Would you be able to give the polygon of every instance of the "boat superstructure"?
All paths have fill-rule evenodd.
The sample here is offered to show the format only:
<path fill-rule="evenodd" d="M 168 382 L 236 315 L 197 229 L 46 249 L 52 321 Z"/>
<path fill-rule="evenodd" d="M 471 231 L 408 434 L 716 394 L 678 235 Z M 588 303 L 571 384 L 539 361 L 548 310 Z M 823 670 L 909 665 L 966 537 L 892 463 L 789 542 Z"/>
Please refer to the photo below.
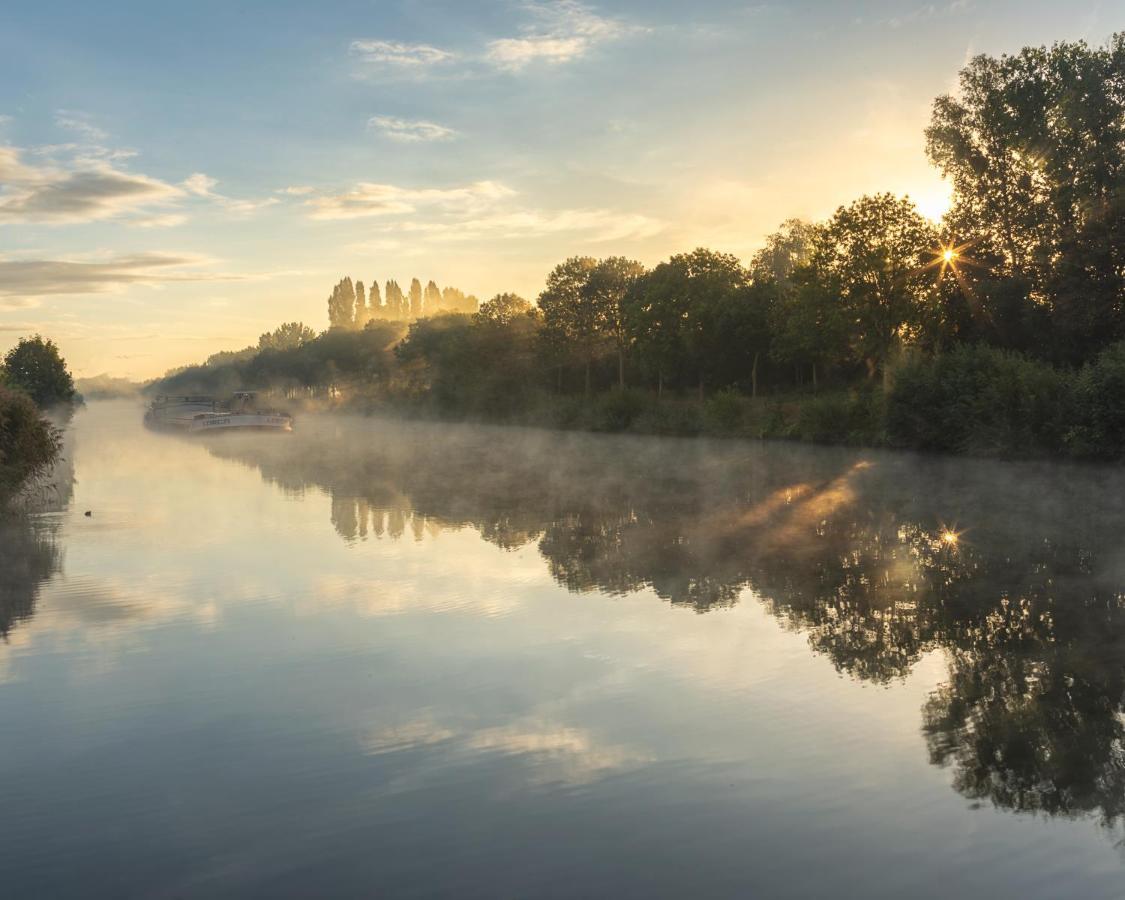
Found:
<path fill-rule="evenodd" d="M 157 397 L 146 411 L 144 421 L 148 427 L 192 433 L 209 433 L 252 430 L 282 432 L 292 432 L 293 418 L 284 412 L 260 410 L 254 407 L 255 394 L 251 392 L 237 392 L 230 401 L 223 402 L 206 396 Z"/>

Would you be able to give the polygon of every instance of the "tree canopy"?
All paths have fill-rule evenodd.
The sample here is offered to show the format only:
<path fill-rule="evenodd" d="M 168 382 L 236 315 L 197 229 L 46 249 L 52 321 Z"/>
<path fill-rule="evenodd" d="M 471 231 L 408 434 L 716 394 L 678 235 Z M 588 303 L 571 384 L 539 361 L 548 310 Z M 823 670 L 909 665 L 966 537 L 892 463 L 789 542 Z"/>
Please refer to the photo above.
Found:
<path fill-rule="evenodd" d="M 76 393 L 72 376 L 55 343 L 38 335 L 21 339 L 5 356 L 2 371 L 4 382 L 25 392 L 39 407 L 44 408 L 74 400 Z"/>

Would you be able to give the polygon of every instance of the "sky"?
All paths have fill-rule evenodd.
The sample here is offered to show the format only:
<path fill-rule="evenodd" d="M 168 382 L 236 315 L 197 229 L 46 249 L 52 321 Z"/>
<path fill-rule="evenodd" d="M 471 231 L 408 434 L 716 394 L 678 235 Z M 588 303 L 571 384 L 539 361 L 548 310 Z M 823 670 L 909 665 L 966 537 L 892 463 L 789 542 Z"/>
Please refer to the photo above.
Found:
<path fill-rule="evenodd" d="M 969 58 L 1067 39 L 1101 44 L 1125 24 L 1125 0 L 976 0 L 748 3 L 731 0 L 402 0 L 154 2 L 17 0 L 0 8 L 0 352 L 34 331 L 56 339 L 76 374 L 149 378 L 222 349 L 240 349 L 285 320 L 327 327 L 326 297 L 344 274 L 365 283 L 433 279 L 485 298 L 508 289 L 534 299 L 551 267 L 571 255 L 625 255 L 649 264 L 701 245 L 747 257 L 786 218 L 822 219 L 864 192 L 908 193 L 926 215 L 941 217 L 949 189 L 925 158 L 923 133 L 934 97 L 955 90 L 957 71 Z"/>

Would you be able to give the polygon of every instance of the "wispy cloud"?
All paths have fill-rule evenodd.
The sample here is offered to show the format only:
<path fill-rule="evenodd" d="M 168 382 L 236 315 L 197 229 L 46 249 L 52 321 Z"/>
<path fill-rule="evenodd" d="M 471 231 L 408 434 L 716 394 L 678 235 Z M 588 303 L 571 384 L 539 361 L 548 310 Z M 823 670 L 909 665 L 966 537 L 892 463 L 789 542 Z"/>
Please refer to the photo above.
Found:
<path fill-rule="evenodd" d="M 179 188 L 154 178 L 121 170 L 105 159 L 76 156 L 66 163 L 28 164 L 19 148 L 0 146 L 0 224 L 29 223 L 70 224 L 104 220 L 132 214 L 151 206 L 167 203 L 181 197 L 183 193 Z"/>
<path fill-rule="evenodd" d="M 368 127 L 379 131 L 392 140 L 409 143 L 443 141 L 457 136 L 457 132 L 453 129 L 439 124 L 422 120 L 412 120 L 383 116 L 374 116 L 368 120 Z"/>
<path fill-rule="evenodd" d="M 275 196 L 259 200 L 235 199 L 215 191 L 218 180 L 203 173 L 193 173 L 180 184 L 183 189 L 194 196 L 213 201 L 229 211 L 242 214 L 248 214 L 276 204 L 280 201 Z"/>
<path fill-rule="evenodd" d="M 62 110 L 57 110 L 55 116 L 55 124 L 59 127 L 73 132 L 87 141 L 94 143 L 101 143 L 107 140 L 109 136 L 107 132 L 93 123 L 90 116 L 81 112 Z"/>
<path fill-rule="evenodd" d="M 34 305 L 38 297 L 103 293 L 136 284 L 161 284 L 173 282 L 188 282 L 240 280 L 242 276 L 195 270 L 210 263 L 209 259 L 194 254 L 165 252 L 148 252 L 97 259 L 0 259 L 0 308 L 13 308 Z"/>
<path fill-rule="evenodd" d="M 481 181 L 460 187 L 415 189 L 376 183 L 360 183 L 347 192 L 310 198 L 306 203 L 312 219 L 349 219 L 366 217 L 410 214 L 425 207 L 466 211 L 483 207 L 515 193 L 497 182 Z"/>
<path fill-rule="evenodd" d="M 376 39 L 354 40 L 350 45 L 350 53 L 361 65 L 360 76 L 376 73 L 417 78 L 430 76 L 439 70 L 462 77 L 492 71 L 519 72 L 533 63 L 562 64 L 582 58 L 599 45 L 650 30 L 621 18 L 602 15 L 592 7 L 576 0 L 520 0 L 515 5 L 524 12 L 528 20 L 516 35 L 494 38 L 482 47 L 456 52 L 431 45 Z M 462 64 L 451 69 L 453 62 Z"/>
<path fill-rule="evenodd" d="M 566 63 L 582 57 L 598 44 L 619 39 L 646 30 L 621 19 L 605 17 L 595 12 L 592 8 L 574 0 L 550 0 L 550 2 L 527 2 L 522 5 L 531 15 L 534 21 L 525 27 L 521 36 L 494 40 L 487 45 L 486 59 L 498 68 L 509 71 L 517 71 L 537 61 L 553 64 Z"/>
<path fill-rule="evenodd" d="M 353 41 L 349 48 L 352 55 L 365 65 L 383 69 L 418 70 L 449 62 L 457 57 L 453 53 L 430 45 L 366 39 Z"/>
<path fill-rule="evenodd" d="M 444 223 L 416 222 L 402 223 L 398 230 L 408 233 L 420 233 L 433 240 L 446 241 L 466 241 L 492 239 L 534 238 L 564 234 L 581 235 L 588 241 L 601 242 L 639 240 L 658 234 L 666 228 L 665 222 L 640 214 L 621 212 L 605 209 L 564 209 L 560 210 L 529 210 L 495 213 Z"/>
<path fill-rule="evenodd" d="M 970 0 L 951 0 L 951 2 L 939 4 L 931 3 L 919 6 L 885 20 L 883 24 L 893 29 L 898 29 L 910 25 L 964 12 L 970 8 Z"/>

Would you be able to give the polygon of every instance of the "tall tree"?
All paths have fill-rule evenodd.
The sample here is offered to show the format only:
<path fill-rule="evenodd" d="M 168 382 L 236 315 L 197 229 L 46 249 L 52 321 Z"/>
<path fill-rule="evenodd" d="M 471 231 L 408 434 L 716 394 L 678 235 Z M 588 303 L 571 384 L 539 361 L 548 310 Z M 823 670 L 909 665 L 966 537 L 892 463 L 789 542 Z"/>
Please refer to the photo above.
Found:
<path fill-rule="evenodd" d="M 409 292 L 409 314 L 410 318 L 415 319 L 422 317 L 423 313 L 423 292 L 421 284 L 417 278 L 413 278 L 410 285 Z"/>
<path fill-rule="evenodd" d="M 765 329 L 764 308 L 759 316 L 761 327 L 755 327 L 751 362 L 745 365 L 731 362 L 733 337 L 723 331 L 738 322 L 738 331 L 748 333 L 750 320 L 760 312 L 745 292 L 748 285 L 748 275 L 735 256 L 700 248 L 688 253 L 675 255 L 640 279 L 624 300 L 623 316 L 627 330 L 635 341 L 642 360 L 656 375 L 660 394 L 668 377 L 693 378 L 701 394 L 707 377 L 725 382 L 741 377 L 734 371 L 742 366 L 747 376 L 754 380 L 753 354 L 762 353 L 757 334 Z M 736 352 L 741 353 L 747 347 L 739 347 Z"/>
<path fill-rule="evenodd" d="M 350 277 L 344 277 L 334 288 L 328 300 L 328 307 L 330 328 L 349 328 L 354 327 L 355 317 L 355 291 Z"/>
<path fill-rule="evenodd" d="M 435 281 L 430 280 L 426 286 L 424 291 L 423 302 L 423 308 L 426 316 L 438 315 L 442 310 L 442 293 Z"/>
<path fill-rule="evenodd" d="M 763 247 L 753 255 L 749 268 L 751 278 L 758 283 L 772 282 L 784 289 L 789 287 L 795 270 L 809 263 L 813 254 L 817 232 L 817 226 L 799 219 L 788 219 L 779 227 L 778 231 L 768 236 Z"/>
<path fill-rule="evenodd" d="M 838 210 L 819 234 L 811 265 L 822 285 L 839 297 L 851 325 L 849 339 L 853 356 L 867 367 L 869 377 L 885 371 L 886 364 L 900 345 L 918 336 L 926 300 L 937 284 L 938 270 L 932 266 L 939 242 L 935 227 L 918 212 L 909 198 L 898 198 L 888 193 L 864 197 Z"/>
<path fill-rule="evenodd" d="M 379 286 L 377 280 L 372 280 L 368 301 L 369 319 L 385 318 L 385 311 L 382 305 Z"/>
<path fill-rule="evenodd" d="M 1105 47 L 1093 48 L 1081 42 L 1026 49 L 1013 56 L 976 56 L 960 73 L 958 93 L 937 98 L 926 134 L 928 156 L 952 182 L 954 193 L 949 219 L 959 241 L 971 243 L 970 254 L 988 267 L 966 270 L 967 277 L 978 281 L 985 303 L 993 300 L 991 288 L 1005 286 L 1010 304 L 1012 285 L 1025 285 L 1021 302 L 1025 310 L 1048 309 L 1058 356 L 1076 362 L 1103 345 L 1125 336 L 1125 124 L 1125 34 L 1116 33 Z"/>
<path fill-rule="evenodd" d="M 371 317 L 366 298 L 364 286 L 361 281 L 357 281 L 355 288 L 355 309 L 354 324 L 357 329 L 363 329 Z"/>
<path fill-rule="evenodd" d="M 316 338 L 316 331 L 300 322 L 289 322 L 281 325 L 272 332 L 265 333 L 260 336 L 258 344 L 259 351 L 266 350 L 282 351 L 295 349 L 300 347 Z"/>
<path fill-rule="evenodd" d="M 507 325 L 519 318 L 535 314 L 535 308 L 525 299 L 514 293 L 501 293 L 482 304 L 476 315 L 477 321 L 501 325 Z"/>
<path fill-rule="evenodd" d="M 590 272 L 583 289 L 584 302 L 592 306 L 598 333 L 612 343 L 617 356 L 619 389 L 625 388 L 625 359 L 632 339 L 623 310 L 624 299 L 637 281 L 646 271 L 641 263 L 621 257 L 611 257 L 599 261 Z"/>
<path fill-rule="evenodd" d="M 596 305 L 587 290 L 588 281 L 598 262 L 592 257 L 573 257 L 556 266 L 547 277 L 545 288 L 538 298 L 538 305 L 543 315 L 545 339 L 556 348 L 574 353 L 584 365 L 584 390 L 588 396 L 591 386 L 591 366 L 601 335 Z"/>
<path fill-rule="evenodd" d="M 0 381 L 25 392 L 41 408 L 72 401 L 76 395 L 73 379 L 63 358 L 54 342 L 39 335 L 28 338 L 23 338 L 5 354 Z"/>

